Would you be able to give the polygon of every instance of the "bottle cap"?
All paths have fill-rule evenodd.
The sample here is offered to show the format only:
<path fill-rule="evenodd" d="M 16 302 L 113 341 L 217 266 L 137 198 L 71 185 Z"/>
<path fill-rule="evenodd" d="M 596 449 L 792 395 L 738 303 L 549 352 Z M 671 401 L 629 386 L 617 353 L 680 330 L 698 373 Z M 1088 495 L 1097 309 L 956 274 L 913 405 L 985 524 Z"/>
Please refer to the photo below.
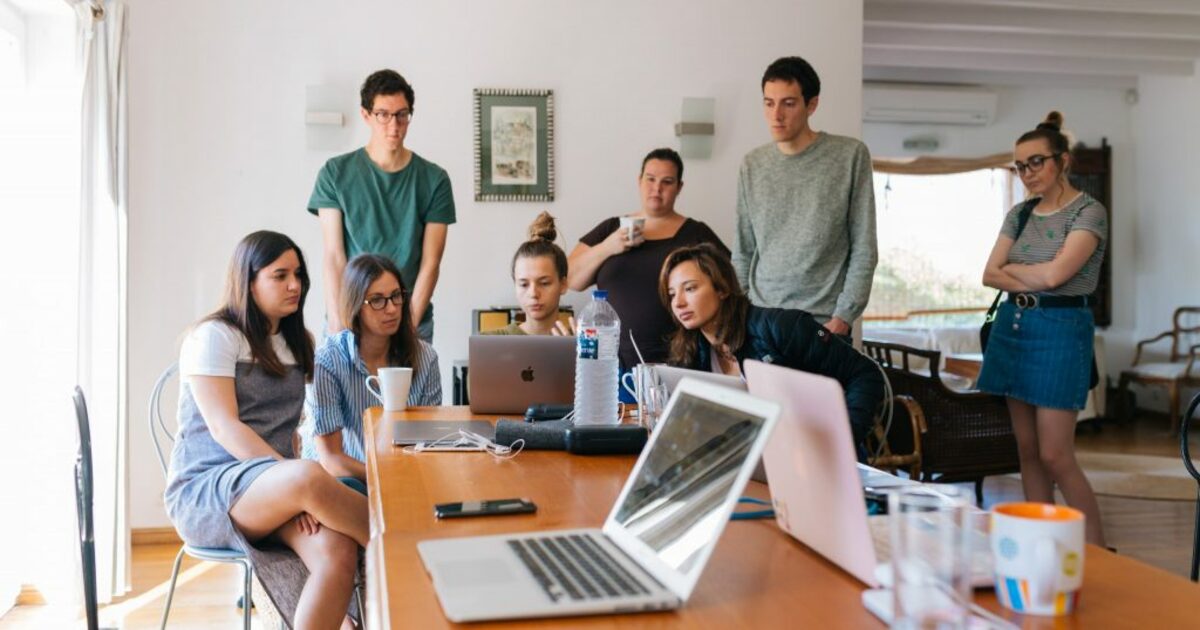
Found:
<path fill-rule="evenodd" d="M 607 300 L 608 290 L 603 290 L 597 289 L 593 291 L 593 299 L 602 300 Z"/>

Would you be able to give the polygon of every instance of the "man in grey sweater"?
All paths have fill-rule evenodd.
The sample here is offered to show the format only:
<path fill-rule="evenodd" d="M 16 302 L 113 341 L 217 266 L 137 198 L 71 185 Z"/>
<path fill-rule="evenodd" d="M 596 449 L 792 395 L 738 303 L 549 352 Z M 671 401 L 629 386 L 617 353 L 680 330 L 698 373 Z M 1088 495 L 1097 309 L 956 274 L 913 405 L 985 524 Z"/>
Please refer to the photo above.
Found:
<path fill-rule="evenodd" d="M 813 131 L 808 118 L 817 110 L 821 82 L 810 64 L 798 57 L 783 57 L 770 64 L 762 79 L 763 105 L 773 142 L 747 153 L 739 170 L 736 232 L 732 258 L 740 282 L 755 305 L 806 310 L 835 334 L 849 335 L 853 323 L 861 316 L 868 302 L 877 256 L 872 166 L 868 150 L 862 142 L 852 138 Z"/>

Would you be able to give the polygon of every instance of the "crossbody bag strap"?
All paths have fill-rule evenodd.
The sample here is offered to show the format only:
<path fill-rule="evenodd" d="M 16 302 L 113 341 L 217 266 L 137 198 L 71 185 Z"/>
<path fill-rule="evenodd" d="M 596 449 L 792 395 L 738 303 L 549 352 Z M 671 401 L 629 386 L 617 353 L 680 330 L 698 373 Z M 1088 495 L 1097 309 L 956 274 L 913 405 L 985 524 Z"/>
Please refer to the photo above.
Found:
<path fill-rule="evenodd" d="M 1028 222 L 1034 208 L 1041 198 L 1035 198 L 1026 201 L 1022 207 L 1018 214 L 1018 223 L 1014 244 L 1020 237 Z M 985 320 L 987 323 L 993 321 L 1004 291 L 999 291 L 987 313 Z"/>

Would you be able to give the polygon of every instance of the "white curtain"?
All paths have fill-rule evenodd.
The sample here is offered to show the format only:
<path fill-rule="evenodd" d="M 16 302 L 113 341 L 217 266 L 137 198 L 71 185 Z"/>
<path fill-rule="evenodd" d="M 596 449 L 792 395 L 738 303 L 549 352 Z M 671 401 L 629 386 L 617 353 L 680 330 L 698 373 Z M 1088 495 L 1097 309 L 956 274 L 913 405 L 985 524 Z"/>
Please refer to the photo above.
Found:
<path fill-rule="evenodd" d="M 88 399 L 94 463 L 94 506 L 98 602 L 105 603 L 130 589 L 130 535 L 128 519 L 128 476 L 127 333 L 127 227 L 126 6 L 118 0 L 70 0 L 78 15 L 78 38 L 83 75 L 82 94 L 82 161 L 79 236 L 79 322 L 77 346 L 78 381 Z"/>

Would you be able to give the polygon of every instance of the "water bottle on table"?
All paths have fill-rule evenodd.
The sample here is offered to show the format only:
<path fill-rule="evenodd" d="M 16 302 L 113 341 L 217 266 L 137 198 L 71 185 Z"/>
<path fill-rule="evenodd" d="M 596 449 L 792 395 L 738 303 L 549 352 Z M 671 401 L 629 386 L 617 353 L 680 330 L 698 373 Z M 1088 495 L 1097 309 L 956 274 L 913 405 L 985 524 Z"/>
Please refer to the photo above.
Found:
<path fill-rule="evenodd" d="M 575 394 L 575 422 L 582 425 L 593 424 L 615 424 L 619 423 L 618 404 L 618 393 L 620 321 L 616 312 L 607 301 L 607 291 L 594 290 L 592 300 L 581 312 L 577 325 L 577 344 Z"/>

